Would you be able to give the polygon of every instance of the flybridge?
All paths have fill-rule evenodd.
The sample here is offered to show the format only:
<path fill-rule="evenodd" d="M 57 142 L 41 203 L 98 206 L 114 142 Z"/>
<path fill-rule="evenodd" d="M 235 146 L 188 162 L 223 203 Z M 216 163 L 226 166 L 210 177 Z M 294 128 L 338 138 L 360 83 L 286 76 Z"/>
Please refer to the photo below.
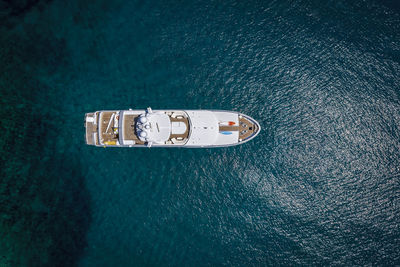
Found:
<path fill-rule="evenodd" d="M 220 147 L 236 145 L 244 143 L 252 139 L 259 133 L 261 128 L 258 122 L 246 115 L 237 112 L 216 110 L 153 110 L 149 108 L 145 110 L 127 110 L 99 111 L 91 113 L 87 113 L 85 117 L 86 141 L 87 145 L 119 147 L 201 147 Z"/>

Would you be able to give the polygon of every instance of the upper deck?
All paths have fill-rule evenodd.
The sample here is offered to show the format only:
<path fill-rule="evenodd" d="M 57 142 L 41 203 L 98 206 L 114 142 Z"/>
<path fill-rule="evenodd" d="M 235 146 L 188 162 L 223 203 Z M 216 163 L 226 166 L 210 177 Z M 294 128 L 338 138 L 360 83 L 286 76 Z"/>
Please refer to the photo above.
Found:
<path fill-rule="evenodd" d="M 143 111 L 129 110 L 127 111 L 121 111 L 120 114 L 121 121 L 119 123 L 119 131 L 120 133 L 118 137 L 119 143 L 126 146 L 140 145 L 144 146 L 147 142 L 140 138 L 137 127 L 139 118 Z M 190 125 L 189 120 L 186 113 L 182 111 L 165 111 L 159 113 L 165 114 L 168 118 L 171 126 L 168 132 L 168 138 L 161 143 L 161 144 L 168 145 L 184 145 L 187 141 L 189 136 L 190 130 Z M 159 126 L 158 123 L 154 123 L 154 128 L 150 129 L 150 131 L 154 131 L 154 133 L 158 133 L 162 131 Z M 154 145 L 160 144 L 158 143 Z"/>

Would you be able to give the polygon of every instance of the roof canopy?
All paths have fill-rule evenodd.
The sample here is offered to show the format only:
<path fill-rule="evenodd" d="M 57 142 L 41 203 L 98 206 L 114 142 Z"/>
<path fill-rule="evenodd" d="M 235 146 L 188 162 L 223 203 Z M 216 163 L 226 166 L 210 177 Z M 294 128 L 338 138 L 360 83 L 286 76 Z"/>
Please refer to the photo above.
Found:
<path fill-rule="evenodd" d="M 169 116 L 167 114 L 160 112 L 150 113 L 142 114 L 139 118 L 136 125 L 136 129 L 139 136 L 140 140 L 148 142 L 159 143 L 163 143 L 168 140 L 171 132 L 171 124 Z"/>

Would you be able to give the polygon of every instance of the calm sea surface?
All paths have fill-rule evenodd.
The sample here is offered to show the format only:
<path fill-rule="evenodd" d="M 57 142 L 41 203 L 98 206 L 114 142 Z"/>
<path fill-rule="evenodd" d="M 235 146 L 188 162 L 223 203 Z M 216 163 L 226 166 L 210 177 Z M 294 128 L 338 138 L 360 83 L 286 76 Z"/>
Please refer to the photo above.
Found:
<path fill-rule="evenodd" d="M 394 1 L 234 1 L 59 1 L 23 0 L 16 3 L 0 2 L 0 266 L 186 266 L 359 265 L 400 265 L 400 5 Z M 221 109 L 241 111 L 259 121 L 263 129 L 257 138 L 241 146 L 215 149 L 103 149 L 85 145 L 83 119 L 86 112 L 105 109 L 145 108 L 150 106 L 154 109 Z"/>

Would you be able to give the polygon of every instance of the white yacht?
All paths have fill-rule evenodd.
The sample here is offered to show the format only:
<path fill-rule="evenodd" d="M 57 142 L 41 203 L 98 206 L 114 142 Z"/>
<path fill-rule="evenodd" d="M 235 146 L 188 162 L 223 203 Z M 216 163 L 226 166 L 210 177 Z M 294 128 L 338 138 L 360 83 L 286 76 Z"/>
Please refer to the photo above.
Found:
<path fill-rule="evenodd" d="M 85 117 L 86 139 L 86 144 L 104 147 L 183 147 L 191 148 L 210 147 L 220 147 L 238 145 L 246 142 L 252 139 L 259 133 L 261 128 L 258 122 L 249 116 L 237 112 L 218 110 L 154 110 L 148 108 L 145 110 L 130 110 L 99 111 L 92 113 L 87 113 Z"/>

